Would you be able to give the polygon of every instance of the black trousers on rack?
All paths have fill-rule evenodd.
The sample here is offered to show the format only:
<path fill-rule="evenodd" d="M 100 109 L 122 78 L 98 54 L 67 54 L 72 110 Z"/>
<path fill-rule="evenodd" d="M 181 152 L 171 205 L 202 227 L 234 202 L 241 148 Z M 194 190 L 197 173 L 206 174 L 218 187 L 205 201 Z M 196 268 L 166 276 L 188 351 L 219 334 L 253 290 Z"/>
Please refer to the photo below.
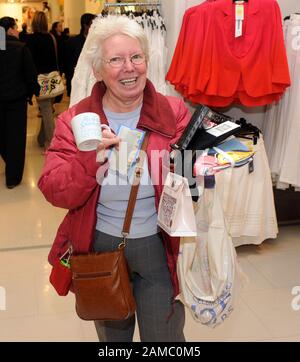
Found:
<path fill-rule="evenodd" d="M 0 153 L 5 163 L 5 170 L 6 184 L 8 187 L 17 185 L 22 181 L 25 159 L 26 142 L 27 120 L 27 103 L 26 98 L 14 101 L 0 101 Z"/>

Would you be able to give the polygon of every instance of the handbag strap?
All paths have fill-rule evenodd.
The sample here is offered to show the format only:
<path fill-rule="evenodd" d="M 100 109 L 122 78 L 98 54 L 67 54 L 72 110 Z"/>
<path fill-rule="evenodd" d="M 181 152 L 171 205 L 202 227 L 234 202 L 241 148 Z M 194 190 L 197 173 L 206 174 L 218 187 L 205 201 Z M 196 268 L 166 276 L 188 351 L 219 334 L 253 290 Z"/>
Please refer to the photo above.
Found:
<path fill-rule="evenodd" d="M 50 32 L 49 33 L 52 38 L 54 45 L 55 52 L 56 62 L 57 69 L 59 72 L 58 56 L 58 52 L 57 41 L 54 35 Z"/>
<path fill-rule="evenodd" d="M 135 169 L 135 173 L 134 180 L 132 185 L 130 194 L 124 222 L 122 231 L 123 241 L 118 248 L 121 249 L 125 247 L 127 242 L 127 237 L 129 234 L 132 218 L 136 202 L 139 186 L 143 171 L 143 167 L 147 148 L 149 138 L 149 134 L 147 131 L 139 154 L 137 165 Z"/>

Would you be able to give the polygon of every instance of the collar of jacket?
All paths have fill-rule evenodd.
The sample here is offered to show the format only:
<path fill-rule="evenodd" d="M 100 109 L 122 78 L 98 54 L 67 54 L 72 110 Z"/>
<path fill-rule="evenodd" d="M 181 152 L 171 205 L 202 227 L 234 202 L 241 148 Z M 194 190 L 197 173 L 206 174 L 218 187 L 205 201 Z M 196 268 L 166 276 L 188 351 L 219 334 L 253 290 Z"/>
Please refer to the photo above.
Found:
<path fill-rule="evenodd" d="M 156 91 L 152 83 L 148 79 L 144 91 L 143 104 L 139 121 L 137 127 L 155 132 L 172 139 L 176 133 L 176 122 L 174 113 L 166 97 Z M 103 82 L 99 82 L 94 85 L 90 98 L 89 98 L 91 111 L 99 114 L 102 123 L 108 124 L 103 110 L 102 99 L 107 88 Z"/>
<path fill-rule="evenodd" d="M 234 4 L 232 0 L 222 0 L 219 2 L 220 1 L 216 2 L 216 4 L 217 8 L 221 9 L 226 15 L 231 16 L 229 15 L 234 15 L 233 6 Z M 261 4 L 261 0 L 249 0 L 249 2 L 245 4 L 247 4 L 249 10 L 249 14 L 253 15 L 259 12 L 260 10 Z"/>

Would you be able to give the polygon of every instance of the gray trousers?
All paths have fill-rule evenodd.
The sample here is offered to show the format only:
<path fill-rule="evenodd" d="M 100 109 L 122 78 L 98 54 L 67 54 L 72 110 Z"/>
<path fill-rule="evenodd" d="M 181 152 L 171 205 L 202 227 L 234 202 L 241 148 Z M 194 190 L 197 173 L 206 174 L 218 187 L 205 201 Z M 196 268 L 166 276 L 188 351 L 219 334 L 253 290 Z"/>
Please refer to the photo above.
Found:
<path fill-rule="evenodd" d="M 172 302 L 173 291 L 164 248 L 160 234 L 156 234 L 148 237 L 135 239 L 128 239 L 128 243 L 125 249 L 125 253 L 131 272 L 133 291 L 137 306 L 136 315 L 138 323 L 141 342 L 185 342 L 183 331 L 185 320 L 185 313 L 183 304 L 178 301 Z M 132 342 L 135 325 L 135 315 L 126 321 L 116 321 L 106 322 L 94 321 L 100 342 Z M 95 234 L 94 251 L 103 252 L 115 250 L 122 239 L 96 231 Z"/>
<path fill-rule="evenodd" d="M 40 144 L 44 143 L 45 148 L 48 148 L 50 144 L 53 137 L 55 126 L 53 114 L 52 109 L 52 99 L 50 98 L 51 99 L 37 100 L 37 101 L 42 117 L 42 121 L 40 133 L 38 137 L 38 140 Z"/>

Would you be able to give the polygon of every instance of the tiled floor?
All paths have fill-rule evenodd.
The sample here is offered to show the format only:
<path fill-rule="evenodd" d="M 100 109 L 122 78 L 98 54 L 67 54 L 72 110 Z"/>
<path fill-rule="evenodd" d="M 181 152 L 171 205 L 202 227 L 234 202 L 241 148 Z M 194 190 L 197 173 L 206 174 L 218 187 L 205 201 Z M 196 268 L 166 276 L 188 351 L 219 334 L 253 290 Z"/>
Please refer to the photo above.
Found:
<path fill-rule="evenodd" d="M 37 111 L 34 107 L 30 107 L 30 115 L 28 127 L 28 143 L 26 169 L 23 184 L 12 190 L 7 190 L 4 184 L 3 165 L 0 160 L 0 341 L 97 341 L 97 337 L 92 323 L 79 320 L 74 311 L 74 299 L 72 293 L 66 297 L 58 297 L 47 280 L 51 269 L 47 263 L 48 246 L 65 211 L 53 208 L 43 198 L 36 186 L 43 161 L 41 149 L 37 145 L 35 139 L 40 120 L 36 117 Z M 245 246 L 238 248 L 238 259 L 249 280 L 239 295 L 235 311 L 225 323 L 213 330 L 195 323 L 187 311 L 185 333 L 188 341 L 300 341 L 300 311 L 293 311 L 291 304 L 293 299 L 292 288 L 300 284 L 300 226 L 282 228 L 277 240 L 266 241 L 260 246 Z M 65 102 L 58 107 L 62 109 L 68 104 Z M 138 341 L 138 331 L 134 338 Z M 6 310 L 2 310 L 6 301 Z M 6 290 L 6 298 L 2 298 Z"/>

